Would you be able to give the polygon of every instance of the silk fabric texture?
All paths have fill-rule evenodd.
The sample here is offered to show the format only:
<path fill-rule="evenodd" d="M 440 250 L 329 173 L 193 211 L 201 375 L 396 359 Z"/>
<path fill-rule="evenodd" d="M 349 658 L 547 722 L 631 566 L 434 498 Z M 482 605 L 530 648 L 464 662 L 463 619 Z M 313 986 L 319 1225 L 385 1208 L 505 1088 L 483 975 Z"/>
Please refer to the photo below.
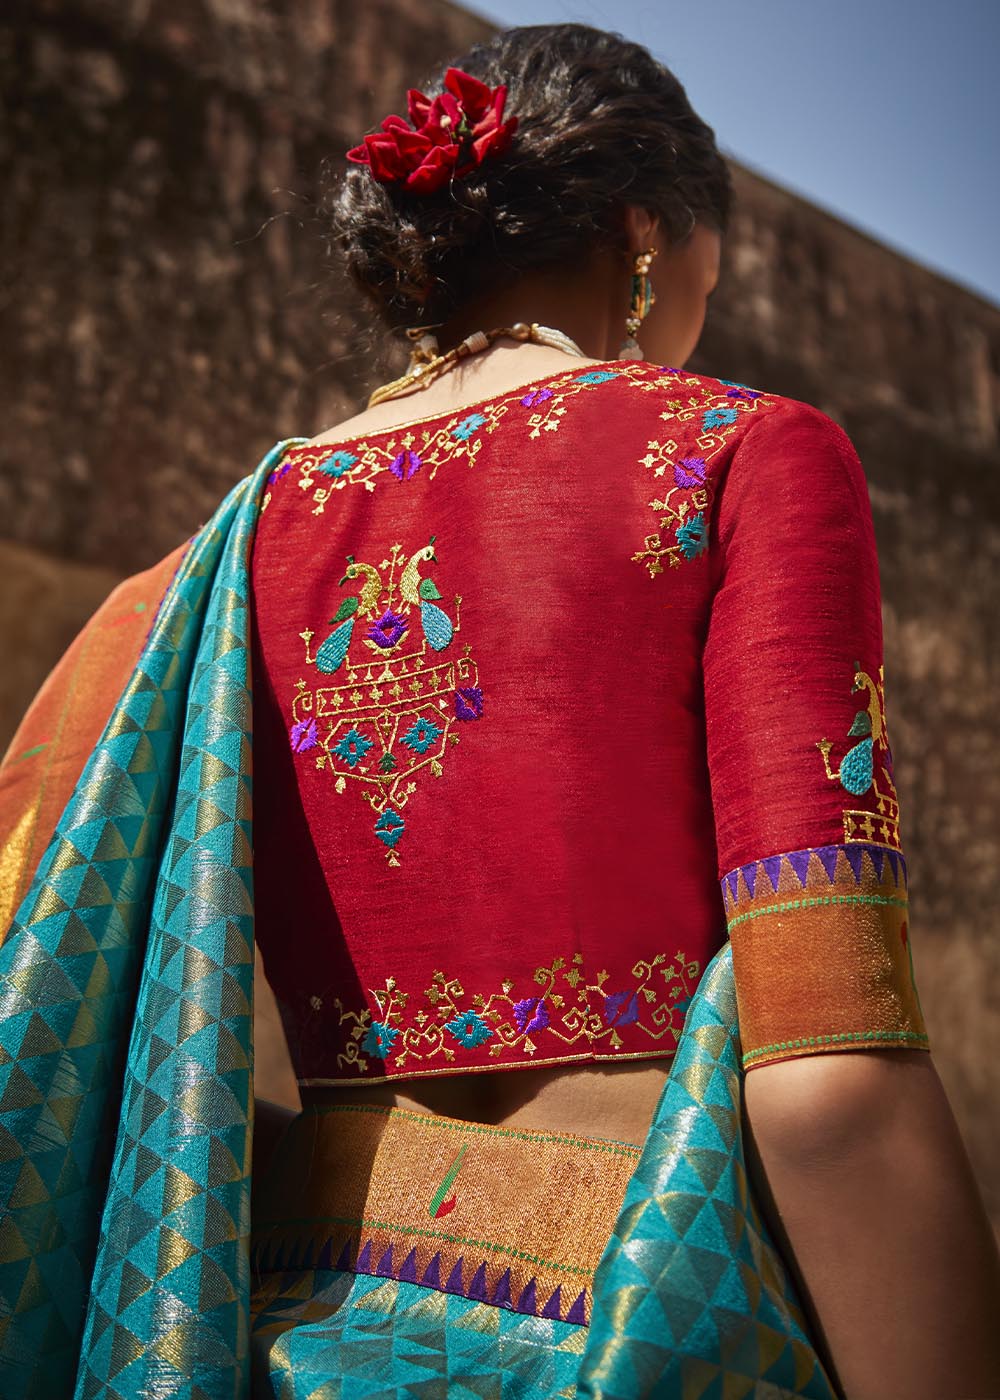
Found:
<path fill-rule="evenodd" d="M 257 942 L 299 1082 L 311 1089 L 383 1079 L 669 1054 L 678 1039 L 691 993 L 729 932 L 739 999 L 744 1066 L 834 1048 L 928 1047 L 910 960 L 905 870 L 881 685 L 882 639 L 878 563 L 864 471 L 846 432 L 818 408 L 772 393 L 645 362 L 578 368 L 482 401 L 339 441 L 289 447 L 269 480 L 253 547 Z"/>
<path fill-rule="evenodd" d="M 74 789 L 0 949 L 0 1363 L 7 1400 L 174 1397 L 227 1400 L 249 1394 L 249 1250 L 251 1222 L 253 911 L 248 557 L 264 483 L 288 443 L 282 442 L 230 493 L 190 545 L 160 604 L 142 653 Z M 810 1343 L 795 1291 L 757 1208 L 746 1176 L 740 1121 L 743 1076 L 729 944 L 714 957 L 689 1008 L 679 1046 L 618 1222 L 597 1271 L 592 1322 L 578 1374 L 581 1397 L 718 1395 L 727 1375 L 745 1382 L 727 1394 L 769 1393 L 828 1398 L 834 1391 Z"/>

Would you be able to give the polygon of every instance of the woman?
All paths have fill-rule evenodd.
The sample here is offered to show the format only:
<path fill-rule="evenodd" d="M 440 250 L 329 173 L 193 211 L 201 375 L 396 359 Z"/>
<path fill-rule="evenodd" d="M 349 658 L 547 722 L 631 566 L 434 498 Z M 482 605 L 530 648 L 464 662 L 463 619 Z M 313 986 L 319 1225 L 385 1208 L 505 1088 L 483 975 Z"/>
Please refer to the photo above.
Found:
<path fill-rule="evenodd" d="M 46 1034 L 64 1063 L 94 993 L 58 992 L 75 1016 L 46 1014 L 53 977 L 75 970 L 103 903 L 126 930 L 149 923 L 141 971 L 113 976 L 132 991 L 128 1058 L 100 1240 L 75 1248 L 85 1299 L 81 1393 L 217 1393 L 244 1380 L 245 1021 L 253 931 L 280 1011 L 303 1107 L 274 1146 L 280 1113 L 259 1103 L 253 1224 L 252 1382 L 255 1395 L 649 1395 L 772 1394 L 933 1397 L 1000 1394 L 1000 1260 L 932 1059 L 914 978 L 882 683 L 878 578 L 864 478 L 849 438 L 819 410 L 759 389 L 685 372 L 716 282 L 731 193 L 725 165 L 677 81 L 640 47 L 581 25 L 514 29 L 473 50 L 356 148 L 332 201 L 333 228 L 349 273 L 387 329 L 411 331 L 411 369 L 345 424 L 278 445 L 184 556 L 129 587 L 163 597 L 142 655 L 106 663 L 125 687 L 4 944 L 13 1124 L 4 1291 L 21 1326 L 17 1395 L 33 1393 L 24 1357 L 45 1326 L 69 1353 L 79 1318 L 67 1304 L 57 1327 L 43 1279 L 59 1257 L 51 1209 L 67 1167 L 24 1145 L 25 1114 L 67 1099 L 35 1065 Z M 18 852 L 54 802 L 7 767 L 8 823 Z M 754 1178 L 782 1257 L 739 1208 L 739 1109 L 745 1107 Z M 147 911 L 130 892 L 154 810 L 165 834 Z M 739 1017 L 724 1008 L 730 950 Z M 177 731 L 177 757 L 160 762 L 159 738 Z M 31 715 L 11 755 L 31 753 Z"/>

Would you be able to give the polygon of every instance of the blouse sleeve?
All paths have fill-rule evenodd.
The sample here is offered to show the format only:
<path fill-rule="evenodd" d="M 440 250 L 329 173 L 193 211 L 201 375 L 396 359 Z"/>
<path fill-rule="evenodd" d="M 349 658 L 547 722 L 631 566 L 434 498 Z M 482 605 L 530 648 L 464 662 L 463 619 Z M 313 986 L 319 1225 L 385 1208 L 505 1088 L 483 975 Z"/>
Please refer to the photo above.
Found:
<path fill-rule="evenodd" d="M 861 464 L 849 437 L 831 418 L 807 404 L 784 399 L 779 410 L 756 421 L 738 446 L 717 494 L 715 516 L 717 574 L 704 651 L 706 730 L 721 883 L 733 958 L 744 1068 L 805 1054 L 891 1047 L 930 1048 L 916 985 L 908 927 L 906 869 L 899 838 L 899 812 L 885 719 L 880 588 L 870 504 Z"/>

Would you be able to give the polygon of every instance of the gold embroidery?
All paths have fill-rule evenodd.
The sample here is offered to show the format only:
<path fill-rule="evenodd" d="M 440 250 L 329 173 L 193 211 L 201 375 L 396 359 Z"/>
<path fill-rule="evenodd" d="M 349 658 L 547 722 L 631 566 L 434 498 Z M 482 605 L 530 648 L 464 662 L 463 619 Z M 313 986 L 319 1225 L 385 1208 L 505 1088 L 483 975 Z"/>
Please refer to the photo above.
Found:
<path fill-rule="evenodd" d="M 710 381 L 698 376 L 656 380 L 642 386 L 670 392 L 660 417 L 665 422 L 685 425 L 700 417 L 702 430 L 692 439 L 687 432 L 683 449 L 678 439 L 650 440 L 640 463 L 658 481 L 663 480 L 667 490 L 647 503 L 659 516 L 659 530 L 645 537 L 641 548 L 631 558 L 645 565 L 651 578 L 663 571 L 665 564 L 672 569 L 705 553 L 708 544 L 709 510 L 714 483 L 712 474 L 713 460 L 725 449 L 740 420 L 772 402 L 757 391 L 728 380 Z M 686 385 L 695 390 L 684 397 L 676 396 Z M 713 381 L 727 387 L 716 391 L 712 387 Z"/>
<path fill-rule="evenodd" d="M 661 389 L 664 371 L 642 363 L 631 365 L 615 362 L 615 368 L 590 366 L 520 387 L 501 397 L 459 409 L 443 423 L 439 416 L 378 431 L 363 439 L 320 443 L 292 448 L 274 475 L 276 481 L 295 468 L 300 489 L 311 496 L 314 514 L 321 515 L 335 492 L 359 483 L 371 492 L 387 473 L 404 483 L 418 475 L 433 480 L 440 467 L 461 460 L 473 467 L 485 436 L 491 435 L 512 412 L 531 440 L 559 429 L 572 399 L 609 381 L 623 378 L 640 389 Z"/>
<path fill-rule="evenodd" d="M 828 779 L 840 782 L 846 791 L 858 797 L 871 791 L 876 810 L 845 808 L 843 812 L 844 840 L 882 843 L 900 850 L 899 806 L 891 769 L 891 758 L 885 726 L 884 667 L 880 667 L 878 683 L 857 664 L 851 693 L 864 691 L 868 696 L 866 708 L 857 712 L 847 736 L 858 741 L 845 753 L 836 769 L 831 768 L 830 759 L 833 743 L 825 738 L 817 742 Z"/>
<path fill-rule="evenodd" d="M 453 614 L 440 605 L 442 594 L 424 568 L 437 560 L 432 541 L 407 557 L 398 542 L 377 567 L 350 557 L 341 583 L 361 583 L 358 594 L 344 596 L 330 624 L 334 629 L 314 651 L 315 630 L 307 628 L 298 633 L 305 646 L 305 665 L 330 676 L 343 669 L 346 677 L 341 684 L 309 684 L 304 676 L 298 679 L 292 703 L 291 746 L 296 753 L 311 753 L 316 770 L 329 772 L 340 795 L 353 783 L 376 815 L 374 834 L 385 845 L 388 864 L 398 866 L 397 844 L 406 826 L 402 813 L 417 788 L 416 777 L 422 769 L 440 779 L 447 745 L 457 743 L 456 723 L 480 719 L 483 705 L 477 666 L 467 643 L 461 654 L 438 660 L 461 629 L 461 595 L 455 594 Z M 366 633 L 355 635 L 358 621 L 369 623 Z"/>
<path fill-rule="evenodd" d="M 595 1050 L 610 1058 L 627 1043 L 618 1032 L 627 1028 L 632 1053 L 640 1039 L 650 1047 L 661 1040 L 676 1046 L 688 1006 L 700 976 L 700 964 L 680 950 L 669 963 L 664 952 L 634 963 L 623 986 L 611 981 L 607 969 L 587 977 L 582 953 L 573 954 L 569 967 L 562 956 L 534 971 L 532 992 L 516 996 L 513 982 L 506 978 L 496 989 L 468 994 L 460 979 L 436 970 L 416 1009 L 410 1006 L 416 994 L 402 989 L 394 977 L 387 977 L 384 987 L 369 989 L 376 1010 L 347 1008 L 339 998 L 334 1001 L 337 1017 L 333 1031 L 345 1037 L 343 1052 L 337 1055 L 337 1064 L 367 1071 L 371 1058 L 383 1060 L 392 1072 L 437 1060 L 461 1066 L 464 1052 L 487 1046 L 490 1059 L 522 1064 L 540 1049 L 545 1058 L 571 1048 Z"/>

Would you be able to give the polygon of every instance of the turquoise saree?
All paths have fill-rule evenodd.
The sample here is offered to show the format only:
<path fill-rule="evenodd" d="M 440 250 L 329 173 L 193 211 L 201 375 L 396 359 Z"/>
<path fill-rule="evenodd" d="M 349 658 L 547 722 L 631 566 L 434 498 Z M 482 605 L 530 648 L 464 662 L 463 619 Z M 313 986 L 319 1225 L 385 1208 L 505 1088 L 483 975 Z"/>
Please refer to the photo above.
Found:
<path fill-rule="evenodd" d="M 288 444 L 281 441 L 232 492 L 191 543 L 156 613 L 140 658 L 62 813 L 0 949 L 0 1391 L 6 1400 L 235 1400 L 251 1396 L 251 1145 L 253 1126 L 253 915 L 249 551 L 266 478 Z M 525 1319 L 504 1314 L 464 1368 L 412 1383 L 399 1346 L 412 1311 L 432 1289 L 394 1279 L 393 1307 L 372 1316 L 373 1278 L 329 1268 L 312 1272 L 308 1286 L 335 1303 L 273 1365 L 252 1392 L 277 1396 L 542 1395 L 576 1393 L 583 1397 L 831 1397 L 836 1394 L 809 1337 L 804 1313 L 748 1186 L 741 1127 L 742 1077 L 732 965 L 727 943 L 708 967 L 690 1006 L 670 1075 L 595 1278 L 592 1320 L 557 1367 L 505 1371 L 505 1340 Z M 483 1305 L 448 1296 L 439 1345 L 459 1358 L 468 1348 L 470 1312 Z M 549 1327 L 552 1347 L 566 1338 Z"/>

